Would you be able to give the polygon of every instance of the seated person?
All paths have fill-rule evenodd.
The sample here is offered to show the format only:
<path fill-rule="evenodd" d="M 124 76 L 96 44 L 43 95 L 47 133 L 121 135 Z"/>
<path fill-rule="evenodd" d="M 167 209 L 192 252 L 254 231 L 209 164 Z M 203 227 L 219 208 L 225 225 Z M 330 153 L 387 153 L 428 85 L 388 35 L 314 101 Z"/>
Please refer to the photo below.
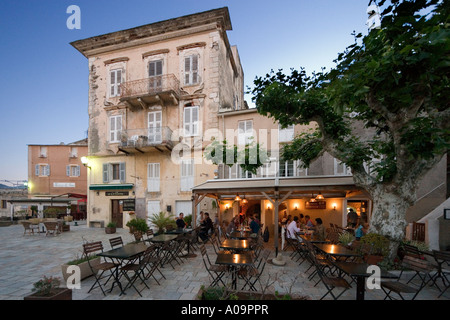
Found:
<path fill-rule="evenodd" d="M 306 226 L 308 229 L 313 228 L 314 228 L 314 224 L 310 218 L 309 214 L 308 216 L 307 214 L 305 217 Z"/>
<path fill-rule="evenodd" d="M 213 223 L 209 216 L 209 213 L 207 212 L 204 213 L 205 218 L 201 224 L 201 229 L 199 233 L 199 236 L 204 243 L 208 238 L 209 231 L 212 230 L 213 226 Z"/>
<path fill-rule="evenodd" d="M 182 229 L 186 227 L 186 224 L 183 218 L 184 218 L 184 214 L 182 213 L 180 213 L 178 219 L 176 221 L 177 228 Z"/>
<path fill-rule="evenodd" d="M 297 239 L 295 235 L 295 233 L 296 233 L 300 232 L 300 228 L 298 226 L 298 218 L 299 217 L 295 216 L 293 221 L 289 223 L 289 224 L 287 227 L 288 234 L 288 238 L 293 239 Z"/>
<path fill-rule="evenodd" d="M 315 230 L 313 234 L 313 237 L 317 240 L 324 241 L 326 238 L 326 231 L 324 225 L 323 227 L 323 222 L 321 218 L 317 218 L 315 219 L 316 223 Z"/>

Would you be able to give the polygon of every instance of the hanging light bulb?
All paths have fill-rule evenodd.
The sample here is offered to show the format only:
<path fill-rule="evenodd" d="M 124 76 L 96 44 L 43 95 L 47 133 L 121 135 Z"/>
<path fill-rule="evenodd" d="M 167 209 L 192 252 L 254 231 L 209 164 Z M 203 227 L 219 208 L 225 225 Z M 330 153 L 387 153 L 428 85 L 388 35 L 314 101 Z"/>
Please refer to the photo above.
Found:
<path fill-rule="evenodd" d="M 242 203 L 245 204 L 249 203 L 247 202 L 249 201 L 245 198 L 245 194 L 242 200 Z"/>
<path fill-rule="evenodd" d="M 312 198 L 311 196 L 310 202 L 316 202 L 316 199 L 312 193 Z"/>
<path fill-rule="evenodd" d="M 237 195 L 234 200 L 237 201 L 241 201 L 241 199 L 238 194 Z"/>

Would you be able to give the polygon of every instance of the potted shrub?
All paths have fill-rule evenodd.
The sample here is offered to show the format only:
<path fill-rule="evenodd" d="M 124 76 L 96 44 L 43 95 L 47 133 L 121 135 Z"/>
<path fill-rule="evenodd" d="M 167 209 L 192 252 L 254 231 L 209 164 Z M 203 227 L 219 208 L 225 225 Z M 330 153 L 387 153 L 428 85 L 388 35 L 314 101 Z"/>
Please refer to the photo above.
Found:
<path fill-rule="evenodd" d="M 23 300 L 72 300 L 72 290 L 67 288 L 60 288 L 60 279 L 55 277 L 48 277 L 44 276 L 43 278 L 33 284 L 32 294 L 25 296 Z"/>
<path fill-rule="evenodd" d="M 187 226 L 187 227 L 191 227 L 192 223 L 192 215 L 188 215 L 184 217 L 184 220 Z"/>
<path fill-rule="evenodd" d="M 149 228 L 145 219 L 137 218 L 132 220 L 131 220 L 126 224 L 130 229 L 130 233 L 132 233 L 133 234 L 136 241 L 141 241 L 142 238 Z"/>
<path fill-rule="evenodd" d="M 78 258 L 78 257 L 73 260 L 68 262 L 65 264 L 61 265 L 61 268 L 64 280 L 67 281 L 68 277 L 72 275 L 72 274 L 67 271 L 68 267 L 72 265 L 77 265 L 80 269 L 80 280 L 82 280 L 89 277 L 93 275 L 93 273 L 89 265 L 93 266 L 94 270 L 96 265 L 100 264 L 101 260 L 101 258 L 94 255 L 93 256 Z M 97 272 L 99 270 L 96 270 L 96 274 Z"/>
<path fill-rule="evenodd" d="M 170 214 L 166 214 L 165 212 L 161 212 L 158 214 L 154 215 L 149 218 L 149 221 L 153 224 L 158 228 L 157 232 L 158 234 L 163 233 L 164 233 L 164 229 L 169 225 L 174 226 L 172 227 L 176 228 L 176 223 L 174 219 L 174 216 Z"/>
<path fill-rule="evenodd" d="M 375 265 L 383 260 L 385 256 L 389 254 L 389 239 L 382 235 L 375 233 L 369 233 L 360 238 L 360 249 L 365 257 L 366 263 Z"/>
<path fill-rule="evenodd" d="M 108 234 L 112 234 L 116 233 L 116 228 L 117 224 L 114 222 L 109 222 L 105 228 L 105 233 Z"/>

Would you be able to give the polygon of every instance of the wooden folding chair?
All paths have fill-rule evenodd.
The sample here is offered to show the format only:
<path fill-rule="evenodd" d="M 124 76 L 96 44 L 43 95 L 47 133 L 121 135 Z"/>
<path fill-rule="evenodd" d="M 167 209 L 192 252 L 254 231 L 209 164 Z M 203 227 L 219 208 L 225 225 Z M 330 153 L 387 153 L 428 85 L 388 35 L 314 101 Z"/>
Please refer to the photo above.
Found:
<path fill-rule="evenodd" d="M 219 285 L 219 281 L 224 286 L 226 286 L 222 279 L 225 274 L 228 270 L 227 266 L 214 264 L 211 263 L 205 246 L 206 245 L 202 244 L 200 246 L 200 250 L 202 255 L 202 259 L 204 263 L 205 267 L 212 279 L 211 286 Z"/>
<path fill-rule="evenodd" d="M 240 268 L 237 274 L 239 278 L 240 277 L 243 278 L 245 282 L 241 290 L 244 290 L 247 285 L 249 286 L 250 290 L 254 291 L 258 291 L 257 290 L 255 286 L 256 283 L 260 278 L 263 273 L 266 264 L 268 260 L 269 254 L 270 256 L 270 251 L 265 249 L 262 254 L 262 256 L 257 266 L 244 267 Z"/>
<path fill-rule="evenodd" d="M 99 264 L 94 266 L 90 264 L 90 259 L 88 259 L 88 264 L 95 278 L 95 282 L 91 287 L 88 292 L 89 293 L 94 289 L 99 287 L 104 295 L 106 296 L 103 286 L 107 284 L 114 275 L 114 269 L 120 266 L 116 263 L 103 261 Z M 83 256 L 87 257 L 91 256 L 103 251 L 103 245 L 101 241 L 96 241 L 98 242 L 94 242 L 83 244 Z M 103 274 L 109 270 L 110 274 L 103 276 Z M 103 283 L 100 281 L 106 278 L 108 279 Z M 97 271 L 101 271 L 100 275 Z M 111 292 L 113 288 L 109 291 Z"/>
<path fill-rule="evenodd" d="M 123 241 L 121 236 L 120 236 L 113 238 L 109 239 L 110 244 L 112 249 L 114 249 L 116 247 L 122 247 L 123 245 Z"/>

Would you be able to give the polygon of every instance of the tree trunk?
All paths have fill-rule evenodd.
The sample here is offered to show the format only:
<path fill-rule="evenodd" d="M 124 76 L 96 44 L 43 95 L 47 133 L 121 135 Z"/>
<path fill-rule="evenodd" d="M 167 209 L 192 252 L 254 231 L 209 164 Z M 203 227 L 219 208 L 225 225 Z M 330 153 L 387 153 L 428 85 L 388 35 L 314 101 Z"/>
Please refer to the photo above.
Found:
<path fill-rule="evenodd" d="M 377 191 L 372 194 L 373 206 L 372 217 L 370 223 L 369 232 L 377 233 L 385 236 L 391 241 L 389 257 L 392 261 L 395 257 L 399 243 L 404 239 L 407 223 L 405 218 L 407 209 L 410 207 L 410 203 L 404 199 L 405 197 L 400 196 L 390 190 L 391 188 L 380 187 Z M 395 190 L 398 191 L 400 187 Z"/>

